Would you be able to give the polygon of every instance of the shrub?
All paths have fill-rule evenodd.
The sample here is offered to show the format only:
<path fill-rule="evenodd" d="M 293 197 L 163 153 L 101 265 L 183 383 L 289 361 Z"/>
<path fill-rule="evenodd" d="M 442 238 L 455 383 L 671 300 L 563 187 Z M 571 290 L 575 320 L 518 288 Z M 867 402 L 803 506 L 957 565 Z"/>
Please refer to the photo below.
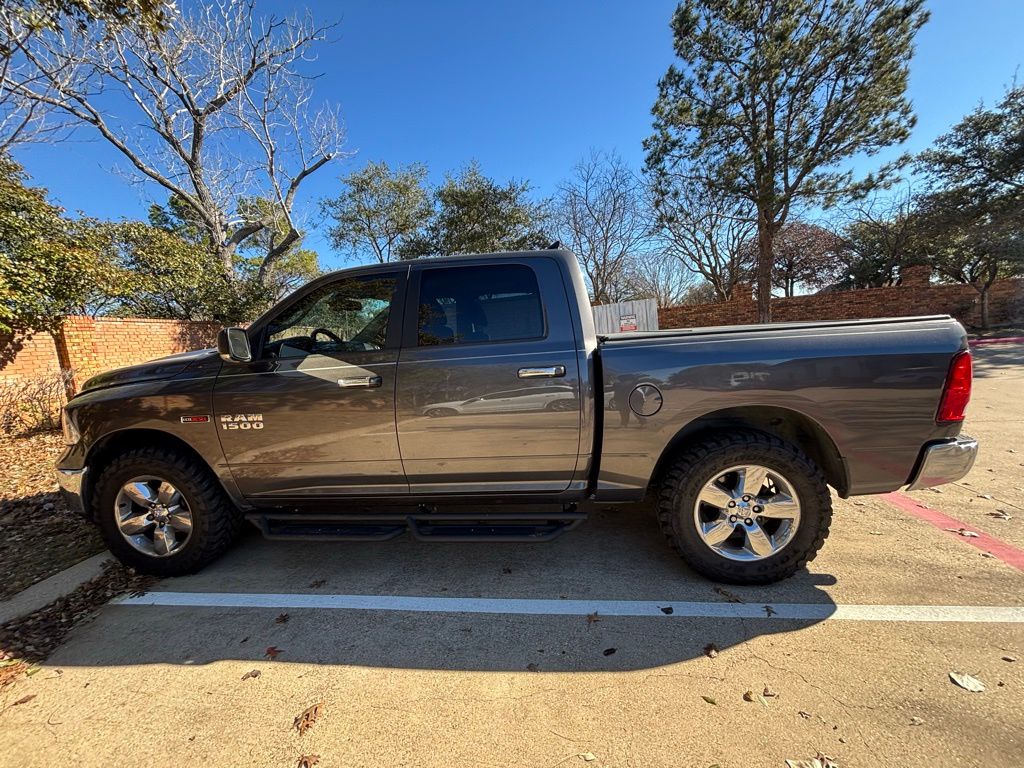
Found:
<path fill-rule="evenodd" d="M 60 428 L 60 412 L 67 399 L 67 393 L 73 374 L 69 369 L 36 376 L 19 378 L 0 382 L 0 434 L 10 436 Z"/>

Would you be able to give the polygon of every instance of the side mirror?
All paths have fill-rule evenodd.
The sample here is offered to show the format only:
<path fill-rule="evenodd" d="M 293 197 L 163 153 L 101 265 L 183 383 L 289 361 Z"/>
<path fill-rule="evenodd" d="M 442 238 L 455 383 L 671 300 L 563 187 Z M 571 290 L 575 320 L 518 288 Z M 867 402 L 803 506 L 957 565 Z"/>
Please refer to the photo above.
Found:
<path fill-rule="evenodd" d="M 248 337 L 244 328 L 231 327 L 219 330 L 217 341 L 218 352 L 224 361 L 245 362 L 250 362 L 252 358 Z"/>

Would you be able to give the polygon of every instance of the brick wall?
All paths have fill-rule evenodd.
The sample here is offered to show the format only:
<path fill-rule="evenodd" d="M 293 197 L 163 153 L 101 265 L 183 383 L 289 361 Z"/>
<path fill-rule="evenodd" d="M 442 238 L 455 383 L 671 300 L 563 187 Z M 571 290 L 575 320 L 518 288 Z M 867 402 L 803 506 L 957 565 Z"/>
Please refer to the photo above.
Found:
<path fill-rule="evenodd" d="M 64 369 L 74 371 L 73 384 L 76 388 L 89 377 L 105 370 L 139 363 L 179 352 L 213 346 L 220 327 L 219 323 L 126 318 L 67 317 L 56 334 L 36 334 L 27 341 L 0 338 L 0 346 L 7 354 L 0 353 L 0 380 L 40 375 Z M 11 347 L 11 343 L 21 343 L 20 347 Z"/>
<path fill-rule="evenodd" d="M 947 285 L 929 284 L 925 274 L 907 274 L 901 286 L 846 291 L 778 299 L 772 299 L 772 320 L 781 322 L 790 321 L 838 320 L 937 314 L 950 314 L 970 328 L 980 327 L 980 295 L 971 285 Z M 757 308 L 749 287 L 739 286 L 730 301 L 703 305 L 672 307 L 659 310 L 659 328 L 683 328 L 757 323 Z M 1024 278 L 995 282 L 990 293 L 990 325 L 1024 322 Z"/>
<path fill-rule="evenodd" d="M 29 337 L 4 335 L 0 335 L 0 381 L 7 379 L 32 378 L 59 372 L 61 367 L 53 337 L 48 333 L 37 333 Z"/>

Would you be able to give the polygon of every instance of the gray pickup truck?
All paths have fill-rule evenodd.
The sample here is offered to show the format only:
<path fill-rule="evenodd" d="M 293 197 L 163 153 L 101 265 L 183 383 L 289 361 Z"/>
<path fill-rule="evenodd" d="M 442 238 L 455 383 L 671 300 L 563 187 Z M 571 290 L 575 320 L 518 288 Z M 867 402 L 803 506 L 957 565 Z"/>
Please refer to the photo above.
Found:
<path fill-rule="evenodd" d="M 972 467 L 978 444 L 959 434 L 971 387 L 971 363 L 964 329 L 949 316 L 692 329 L 596 336 L 585 286 L 572 253 L 550 250 L 420 260 L 355 268 L 323 276 L 289 296 L 248 327 L 221 330 L 217 349 L 181 354 L 95 376 L 66 407 L 63 421 L 67 450 L 58 463 L 58 480 L 70 503 L 98 525 L 112 553 L 141 571 L 167 576 L 195 571 L 225 551 L 247 519 L 273 539 L 385 540 L 407 532 L 423 540 L 546 541 L 579 524 L 593 505 L 651 500 L 663 533 L 690 566 L 713 580 L 758 585 L 789 576 L 815 556 L 828 534 L 832 511 L 829 485 L 842 497 L 937 485 L 959 479 Z"/>

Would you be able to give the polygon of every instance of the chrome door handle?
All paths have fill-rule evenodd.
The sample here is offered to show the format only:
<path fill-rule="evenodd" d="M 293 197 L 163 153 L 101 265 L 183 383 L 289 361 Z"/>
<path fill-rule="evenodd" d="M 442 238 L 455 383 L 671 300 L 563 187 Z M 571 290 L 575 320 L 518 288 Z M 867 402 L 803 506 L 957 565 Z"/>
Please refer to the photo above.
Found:
<path fill-rule="evenodd" d="M 382 377 L 378 376 L 368 376 L 362 377 L 342 378 L 338 380 L 339 386 L 343 388 L 374 388 L 381 387 L 383 382 Z"/>
<path fill-rule="evenodd" d="M 534 367 L 520 368 L 518 371 L 518 377 L 523 379 L 534 378 L 545 378 L 564 377 L 566 373 L 566 369 L 564 365 L 557 365 L 545 367 Z"/>

